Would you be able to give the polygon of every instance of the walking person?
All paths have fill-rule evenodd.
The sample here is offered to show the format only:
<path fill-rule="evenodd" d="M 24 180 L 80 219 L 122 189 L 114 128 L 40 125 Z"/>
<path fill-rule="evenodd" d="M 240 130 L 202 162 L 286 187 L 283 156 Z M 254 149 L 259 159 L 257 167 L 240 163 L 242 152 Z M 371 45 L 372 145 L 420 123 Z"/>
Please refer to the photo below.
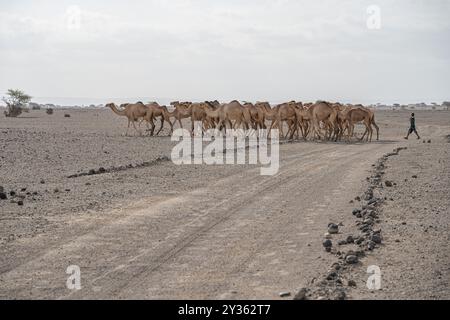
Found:
<path fill-rule="evenodd" d="M 408 139 L 409 135 L 414 132 L 419 140 L 420 138 L 420 137 L 416 129 L 415 118 L 415 114 L 413 113 L 411 114 L 410 123 L 410 127 L 407 136 L 403 138 L 406 139 Z"/>

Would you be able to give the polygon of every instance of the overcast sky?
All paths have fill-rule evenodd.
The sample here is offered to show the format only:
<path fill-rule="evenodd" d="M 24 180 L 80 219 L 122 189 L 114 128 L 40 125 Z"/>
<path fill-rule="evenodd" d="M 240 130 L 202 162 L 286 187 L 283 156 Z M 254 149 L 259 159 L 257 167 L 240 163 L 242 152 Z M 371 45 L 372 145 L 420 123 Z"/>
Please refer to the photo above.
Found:
<path fill-rule="evenodd" d="M 20 88 L 35 97 L 83 97 L 104 99 L 150 97 L 197 100 L 213 99 L 268 100 L 274 102 L 293 99 L 304 101 L 323 99 L 337 101 L 370 103 L 375 102 L 441 102 L 450 98 L 450 0 L 352 0 L 307 1 L 293 0 L 186 0 L 121 1 L 115 0 L 64 1 L 0 0 L 0 96 L 9 88 Z M 373 24 L 376 13 L 366 11 L 371 4 L 380 8 L 381 29 L 368 29 L 367 20 Z"/>

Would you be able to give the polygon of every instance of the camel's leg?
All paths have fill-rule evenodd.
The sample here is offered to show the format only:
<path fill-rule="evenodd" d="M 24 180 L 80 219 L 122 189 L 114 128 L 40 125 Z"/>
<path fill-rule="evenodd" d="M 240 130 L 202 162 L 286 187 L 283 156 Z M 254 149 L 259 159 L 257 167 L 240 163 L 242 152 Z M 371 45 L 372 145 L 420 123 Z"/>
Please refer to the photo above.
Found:
<path fill-rule="evenodd" d="M 376 124 L 374 119 L 372 119 L 372 122 L 371 122 L 374 127 L 375 127 L 377 135 L 377 142 L 379 139 L 379 128 L 377 124 Z"/>
<path fill-rule="evenodd" d="M 131 121 L 131 122 L 136 132 L 141 136 L 142 134 L 136 127 L 134 119 Z"/>
<path fill-rule="evenodd" d="M 154 122 L 154 118 L 152 116 L 148 121 L 151 126 L 150 135 L 151 136 L 155 135 L 154 134 L 155 126 Z"/>
<path fill-rule="evenodd" d="M 130 119 L 128 119 L 128 123 L 127 128 L 125 135 L 126 136 L 128 136 L 128 134 L 130 126 Z"/>
<path fill-rule="evenodd" d="M 161 117 L 160 122 L 160 127 L 156 134 L 158 136 L 162 129 L 163 129 L 164 123 L 164 119 L 165 118 Z"/>
<path fill-rule="evenodd" d="M 171 119 L 166 119 L 167 123 L 168 122 L 170 126 L 170 134 L 168 135 L 171 135 L 172 134 L 174 129 L 173 130 L 173 125 L 171 121 L 169 120 Z"/>
<path fill-rule="evenodd" d="M 271 137 L 271 133 L 272 129 L 274 126 L 277 120 L 278 119 L 274 119 L 273 121 L 272 119 L 272 122 L 269 128 L 267 136 L 268 138 Z"/>

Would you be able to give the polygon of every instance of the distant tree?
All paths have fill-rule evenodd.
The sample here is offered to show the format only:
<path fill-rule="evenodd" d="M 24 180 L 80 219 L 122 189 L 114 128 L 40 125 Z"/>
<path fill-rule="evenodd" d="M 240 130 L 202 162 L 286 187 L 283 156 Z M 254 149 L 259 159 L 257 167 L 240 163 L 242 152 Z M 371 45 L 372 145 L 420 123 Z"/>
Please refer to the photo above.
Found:
<path fill-rule="evenodd" d="M 7 93 L 6 92 L 6 96 L 1 99 L 6 103 L 7 109 L 4 114 L 8 117 L 17 117 L 23 112 L 26 105 L 28 103 L 31 101 L 32 97 L 28 95 L 22 91 L 17 89 L 9 89 Z"/>
<path fill-rule="evenodd" d="M 446 108 L 448 111 L 450 108 L 450 101 L 444 101 L 442 104 L 443 107 L 447 107 Z"/>

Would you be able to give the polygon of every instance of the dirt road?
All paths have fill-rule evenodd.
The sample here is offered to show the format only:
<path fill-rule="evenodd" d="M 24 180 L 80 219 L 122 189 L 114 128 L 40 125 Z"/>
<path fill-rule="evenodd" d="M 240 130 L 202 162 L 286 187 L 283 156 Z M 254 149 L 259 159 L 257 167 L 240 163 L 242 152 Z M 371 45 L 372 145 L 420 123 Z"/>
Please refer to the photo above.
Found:
<path fill-rule="evenodd" d="M 332 144 L 320 144 L 306 147 L 300 143 L 281 146 L 282 162 L 278 175 L 271 177 L 259 176 L 259 168 L 248 168 L 230 176 L 206 182 L 204 186 L 177 196 L 167 195 L 142 201 L 113 215 L 113 219 L 108 219 L 78 235 L 62 235 L 57 239 L 48 239 L 53 245 L 45 246 L 47 236 L 39 240 L 41 249 L 37 255 L 10 270 L 4 270 L 0 277 L 2 297 L 29 298 L 235 298 L 277 298 L 280 291 L 293 291 L 326 268 L 329 257 L 322 253 L 320 240 L 328 222 L 349 223 L 347 211 L 352 207 L 348 202 L 358 191 L 374 159 L 393 148 L 392 143 L 375 143 L 362 145 L 341 145 L 338 149 Z M 81 268 L 82 290 L 72 292 L 66 288 L 66 267 L 77 264 Z M 86 220 L 71 222 L 76 229 L 82 230 Z"/>

